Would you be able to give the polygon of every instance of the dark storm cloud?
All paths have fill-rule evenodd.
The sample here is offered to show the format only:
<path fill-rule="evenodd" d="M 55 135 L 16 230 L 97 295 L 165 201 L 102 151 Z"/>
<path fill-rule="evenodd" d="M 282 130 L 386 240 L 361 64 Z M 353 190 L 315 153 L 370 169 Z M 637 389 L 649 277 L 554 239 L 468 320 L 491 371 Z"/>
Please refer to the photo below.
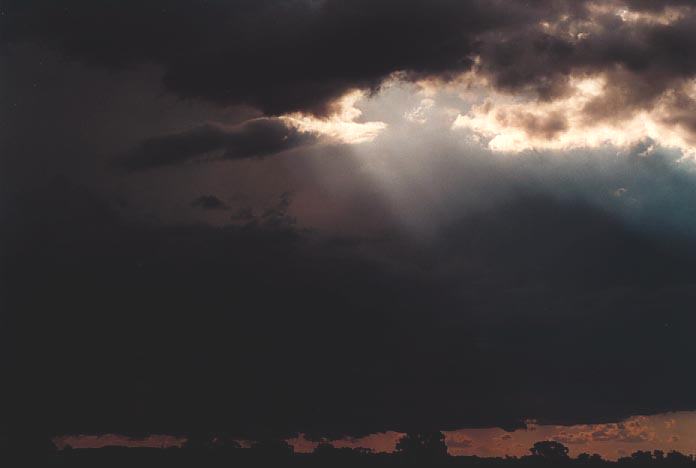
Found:
<path fill-rule="evenodd" d="M 128 170 L 140 170 L 185 162 L 206 155 L 211 155 L 226 159 L 240 159 L 267 156 L 316 141 L 316 137 L 309 133 L 300 131 L 278 119 L 260 118 L 229 128 L 216 124 L 208 124 L 180 133 L 151 138 L 143 142 L 119 162 Z M 217 155 L 213 154 L 222 151 Z"/>
<path fill-rule="evenodd" d="M 668 7 L 693 6 L 693 2 L 690 0 L 622 0 L 621 4 L 625 5 L 632 9 L 640 11 L 662 11 Z"/>
<path fill-rule="evenodd" d="M 526 112 L 517 112 L 507 113 L 500 110 L 496 115 L 496 119 L 504 125 L 513 125 L 524 130 L 526 134 L 532 137 L 541 137 L 550 139 L 568 129 L 567 117 L 558 112 L 551 112 L 543 116 L 539 116 Z"/>
<path fill-rule="evenodd" d="M 693 97 L 685 87 L 696 74 L 696 13 L 690 1 L 615 0 L 607 2 L 552 0 L 512 1 L 398 0 L 359 0 L 348 2 L 333 0 L 188 1 L 120 2 L 107 3 L 73 0 L 65 2 L 5 0 L 0 25 L 3 44 L 32 41 L 61 51 L 66 57 L 109 69 L 128 69 L 145 64 L 155 64 L 163 70 L 163 87 L 181 97 L 227 105 L 246 104 L 270 116 L 296 111 L 330 114 L 336 99 L 355 88 L 376 92 L 384 81 L 396 73 L 403 80 L 434 78 L 447 80 L 473 68 L 499 91 L 550 101 L 569 94 L 571 77 L 601 76 L 607 81 L 603 92 L 584 106 L 583 113 L 587 122 L 629 118 L 639 111 L 651 111 L 661 104 L 659 123 L 678 128 L 690 139 L 696 139 L 682 102 L 671 100 L 670 93 L 681 94 L 689 107 L 694 107 Z M 152 139 L 149 154 L 132 160 L 133 169 L 183 161 L 221 143 L 220 129 L 204 127 L 181 135 L 182 150 L 166 150 L 177 138 Z M 534 136 L 551 140 L 568 128 L 561 118 L 550 116 L 540 121 L 538 116 L 523 125 Z M 618 14 L 622 9 L 649 16 L 625 20 Z M 656 19 L 669 13 L 668 21 Z M 160 146 L 169 156 L 159 154 Z"/>
<path fill-rule="evenodd" d="M 687 81 L 696 77 L 696 33 L 696 13 L 691 2 L 598 2 L 595 6 L 614 6 L 606 11 L 592 11 L 590 2 L 586 2 L 588 9 L 581 15 L 568 17 L 556 22 L 548 21 L 548 29 L 537 25 L 527 25 L 504 35 L 488 35 L 482 39 L 480 51 L 481 71 L 490 78 L 496 87 L 510 93 L 530 93 L 545 101 L 551 101 L 569 92 L 568 84 L 571 77 L 600 76 L 607 80 L 603 92 L 587 104 L 583 110 L 588 121 L 612 120 L 628 117 L 640 110 L 652 111 L 666 93 L 681 93 Z M 634 13 L 664 13 L 665 7 L 682 7 L 678 14 L 666 22 L 642 19 L 624 21 L 617 13 L 620 6 L 629 6 Z M 679 109 L 667 102 L 665 123 L 670 123 L 672 113 L 679 113 Z"/>
<path fill-rule="evenodd" d="M 497 0 L 478 0 L 463 2 L 452 0 L 360 0 L 348 2 L 329 0 L 316 1 L 302 0 L 174 1 L 99 3 L 81 0 L 57 3 L 48 1 L 4 1 L 3 41 L 37 41 L 65 52 L 67 56 L 100 66 L 122 68 L 142 63 L 155 63 L 165 68 L 164 85 L 181 97 L 204 99 L 223 104 L 250 104 L 268 114 L 276 114 L 299 110 L 326 113 L 331 101 L 353 88 L 374 89 L 393 72 L 405 72 L 408 77 L 445 76 L 470 69 L 479 33 L 535 23 L 541 17 L 555 18 L 558 14 L 577 9 L 570 2 L 545 0 L 522 3 Z"/>
<path fill-rule="evenodd" d="M 519 427 L 527 417 L 554 424 L 608 421 L 637 413 L 696 408 L 696 381 L 688 370 L 694 350 L 692 305 L 696 289 L 694 245 L 662 234 L 649 236 L 630 229 L 607 214 L 582 203 L 529 195 L 485 212 L 453 218 L 427 247 L 396 235 L 339 243 L 275 220 L 287 218 L 288 196 L 260 218 L 235 227 L 148 227 L 121 220 L 96 199 L 87 204 L 85 191 L 58 183 L 45 193 L 24 196 L 24 209 L 7 214 L 2 225 L 22 226 L 14 234 L 3 232 L 3 245 L 12 248 L 3 256 L 2 281 L 6 319 L 4 369 L 17 419 L 23 426 L 50 432 L 184 433 L 217 430 L 247 437 L 309 433 L 312 437 L 356 435 L 385 430 L 453 429 L 468 426 Z M 50 212 L 55 199 L 62 206 L 60 218 L 25 217 L 27 213 Z"/>
<path fill-rule="evenodd" d="M 685 129 L 691 133 L 691 142 L 696 142 L 696 101 L 695 101 L 682 93 L 675 93 L 669 98 L 670 108 L 670 113 L 662 119 L 668 124 L 678 126 Z"/>
<path fill-rule="evenodd" d="M 191 1 L 98 3 L 82 0 L 55 3 L 47 1 L 4 1 L 2 25 L 4 42 L 31 40 L 62 50 L 67 56 L 112 69 L 153 62 L 165 68 L 164 85 L 181 97 L 204 99 L 223 104 L 249 104 L 270 115 L 299 110 L 323 113 L 330 111 L 330 102 L 352 88 L 375 89 L 392 73 L 401 71 L 406 79 L 436 76 L 446 78 L 471 68 L 476 55 L 482 56 L 481 68 L 499 88 L 510 91 L 532 90 L 545 100 L 561 94 L 570 73 L 627 71 L 628 75 L 617 75 L 616 89 L 628 88 L 628 105 L 646 103 L 680 79 L 694 75 L 694 13 L 689 8 L 682 18 L 669 24 L 623 21 L 615 13 L 624 6 L 638 12 L 659 13 L 667 7 L 690 8 L 688 0 L 599 2 L 552 0 L 517 1 L 391 0 L 342 2 L 333 0 Z M 614 8 L 609 13 L 590 8 L 598 5 Z M 541 27 L 542 21 L 554 26 L 552 32 Z M 589 34 L 581 40 L 576 35 L 584 31 Z"/>
<path fill-rule="evenodd" d="M 227 204 L 214 195 L 202 195 L 192 201 L 191 205 L 198 208 L 210 210 L 221 210 L 228 209 Z"/>

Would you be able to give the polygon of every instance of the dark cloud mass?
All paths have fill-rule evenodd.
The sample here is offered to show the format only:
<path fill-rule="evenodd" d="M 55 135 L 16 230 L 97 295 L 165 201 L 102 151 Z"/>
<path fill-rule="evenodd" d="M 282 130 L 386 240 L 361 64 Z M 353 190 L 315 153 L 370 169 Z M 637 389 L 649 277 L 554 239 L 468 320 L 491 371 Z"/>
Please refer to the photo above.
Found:
<path fill-rule="evenodd" d="M 226 209 L 228 208 L 226 204 L 221 200 L 217 197 L 213 195 L 201 195 L 201 196 L 193 200 L 192 205 L 193 207 L 197 207 L 203 209 L 214 209 L 212 210 Z"/>
<path fill-rule="evenodd" d="M 352 88 L 375 88 L 392 72 L 402 70 L 423 75 L 467 69 L 471 64 L 469 57 L 474 32 L 505 22 L 487 2 L 477 1 L 464 3 L 447 0 L 433 2 L 361 1 L 351 2 L 288 0 L 187 2 L 130 2 L 101 5 L 86 1 L 78 0 L 58 4 L 51 2 L 6 2 L 3 28 L 5 41 L 35 40 L 63 50 L 67 55 L 96 65 L 119 68 L 150 62 L 165 67 L 164 85 L 181 97 L 200 98 L 224 104 L 247 103 L 271 114 L 302 110 L 324 113 L 332 100 Z M 385 25 L 391 25 L 392 31 L 385 31 Z"/>
<path fill-rule="evenodd" d="M 202 156 L 209 155 L 223 159 L 240 159 L 267 156 L 313 142 L 317 138 L 309 133 L 298 130 L 288 125 L 281 120 L 262 118 L 248 121 L 242 124 L 229 128 L 216 124 L 208 124 L 179 133 L 151 138 L 143 142 L 120 161 L 121 165 L 128 170 L 140 170 L 185 162 Z"/>
<path fill-rule="evenodd" d="M 693 352 L 691 303 L 694 298 L 694 244 L 666 236 L 647 236 L 633 231 L 607 214 L 580 202 L 558 202 L 543 196 L 524 197 L 496 209 L 451 220 L 429 248 L 396 235 L 340 242 L 293 228 L 291 223 L 253 222 L 232 227 L 148 227 L 127 222 L 83 190 L 61 182 L 47 188 L 47 193 L 24 197 L 23 210 L 2 221 L 18 229 L 4 234 L 3 295 L 12 333 L 2 341 L 16 353 L 4 374 L 13 384 L 16 416 L 29 426 L 54 433 L 86 432 L 185 433 L 201 430 L 225 430 L 241 436 L 254 437 L 305 432 L 313 436 L 358 435 L 377 431 L 472 426 L 519 427 L 527 417 L 550 423 L 598 422 L 643 413 L 693 408 L 696 382 L 687 370 Z M 26 220 L 22 213 L 51 212 L 55 202 L 64 206 L 60 215 Z M 290 201 L 284 197 L 277 208 L 284 213 Z"/>
<path fill-rule="evenodd" d="M 288 0 L 184 2 L 117 3 L 106 5 L 78 0 L 59 4 L 51 2 L 6 2 L 3 28 L 5 40 L 35 40 L 63 50 L 67 55 L 96 65 L 119 68 L 150 62 L 162 65 L 166 71 L 164 82 L 166 87 L 182 97 L 201 98 L 224 104 L 247 103 L 271 114 L 302 110 L 325 113 L 331 101 L 352 88 L 375 88 L 391 73 L 403 70 L 416 76 L 462 71 L 470 68 L 475 33 L 514 21 L 515 16 L 530 20 L 522 7 L 512 8 L 502 17 L 495 2 L 438 0 L 434 2 L 410 1 L 357 1 L 353 2 Z M 152 34 L 153 24 L 159 32 Z"/>
<path fill-rule="evenodd" d="M 37 41 L 64 52 L 67 57 L 103 67 L 122 68 L 150 62 L 164 67 L 164 87 L 182 97 L 203 99 L 222 104 L 249 104 L 270 115 L 299 110 L 325 114 L 331 110 L 331 102 L 352 88 L 375 89 L 391 74 L 399 71 L 405 79 L 432 77 L 448 78 L 472 68 L 476 55 L 481 58 L 480 67 L 501 90 L 532 90 L 545 100 L 562 93 L 570 73 L 608 72 L 616 89 L 628 92 L 627 105 L 646 105 L 677 81 L 694 75 L 694 47 L 692 3 L 688 1 L 620 1 L 602 2 L 555 0 L 506 1 L 404 0 L 357 1 L 263 0 L 210 1 L 124 2 L 104 4 L 81 0 L 62 2 L 4 0 L 2 22 L 3 42 Z M 622 8 L 638 13 L 660 14 L 672 8 L 682 9 L 677 19 L 666 24 L 653 21 L 623 21 L 614 13 Z"/>
<path fill-rule="evenodd" d="M 482 52 L 482 65 L 485 71 L 492 76 L 496 85 L 507 91 L 533 90 L 544 99 L 551 99 L 563 93 L 565 83 L 572 74 L 605 73 L 611 93 L 622 93 L 621 101 L 614 101 L 614 109 L 605 108 L 594 116 L 610 118 L 625 107 L 649 108 L 664 91 L 679 84 L 684 78 L 692 78 L 696 69 L 693 65 L 694 36 L 692 32 L 696 16 L 689 14 L 668 24 L 623 21 L 612 12 L 603 15 L 597 14 L 588 19 L 571 17 L 555 25 L 559 30 L 551 33 L 535 28 L 518 30 L 499 41 L 489 41 L 484 44 Z"/>

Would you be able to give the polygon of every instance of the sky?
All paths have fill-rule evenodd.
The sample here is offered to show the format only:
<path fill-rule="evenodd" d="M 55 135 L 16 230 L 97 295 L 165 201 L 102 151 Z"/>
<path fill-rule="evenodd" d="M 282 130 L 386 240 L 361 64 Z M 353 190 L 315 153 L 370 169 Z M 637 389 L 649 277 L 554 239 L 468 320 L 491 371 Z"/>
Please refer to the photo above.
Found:
<path fill-rule="evenodd" d="M 566 442 L 572 453 L 596 452 L 610 458 L 648 447 L 696 453 L 696 379 L 691 372 L 696 286 L 696 8 L 691 0 L 352 0 L 178 0 L 139 2 L 0 0 L 0 364 L 11 413 L 0 432 L 86 445 L 108 443 L 175 444 L 192 433 L 223 432 L 242 440 L 283 437 L 309 449 L 320 439 L 389 450 L 400 433 L 444 430 L 452 453 L 487 455 L 522 454 L 538 439 Z"/>

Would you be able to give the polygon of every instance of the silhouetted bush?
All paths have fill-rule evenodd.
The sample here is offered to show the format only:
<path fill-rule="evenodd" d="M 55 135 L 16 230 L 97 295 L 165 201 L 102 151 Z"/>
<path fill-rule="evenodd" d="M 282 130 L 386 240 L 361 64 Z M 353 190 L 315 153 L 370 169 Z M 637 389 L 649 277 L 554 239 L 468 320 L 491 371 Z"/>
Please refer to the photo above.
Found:
<path fill-rule="evenodd" d="M 576 458 L 568 457 L 568 447 L 556 441 L 544 441 L 536 443 L 530 450 L 531 455 L 520 457 L 486 458 L 475 456 L 452 456 L 448 454 L 443 434 L 438 432 L 406 434 L 397 444 L 397 450 L 393 453 L 374 453 L 366 449 L 338 448 L 326 442 L 319 444 L 312 453 L 296 453 L 291 445 L 281 440 L 267 440 L 256 442 L 249 448 L 243 448 L 227 436 L 209 435 L 195 437 L 181 448 L 154 449 L 146 448 L 107 447 L 99 449 L 72 449 L 56 451 L 41 451 L 42 463 L 36 464 L 37 453 L 25 446 L 25 465 L 15 463 L 2 466 L 32 466 L 52 468 L 222 468 L 386 468 L 418 467 L 423 468 L 441 467 L 454 468 L 534 468 L 538 467 L 569 468 L 606 468 L 626 466 L 633 468 L 657 468 L 682 467 L 696 468 L 695 458 L 674 451 L 666 453 L 659 451 L 638 451 L 615 462 L 604 460 L 597 454 L 582 453 Z M 13 453 L 21 455 L 23 451 L 19 450 Z"/>

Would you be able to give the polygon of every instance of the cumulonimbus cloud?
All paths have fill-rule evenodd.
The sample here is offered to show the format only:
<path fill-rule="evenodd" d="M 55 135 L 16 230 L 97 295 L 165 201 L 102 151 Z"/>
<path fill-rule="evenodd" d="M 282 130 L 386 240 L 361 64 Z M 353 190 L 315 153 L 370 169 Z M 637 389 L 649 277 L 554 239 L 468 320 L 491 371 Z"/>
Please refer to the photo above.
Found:
<path fill-rule="evenodd" d="M 543 115 L 545 106 L 573 98 L 573 83 L 590 78 L 604 81 L 604 91 L 582 105 L 581 115 L 595 123 L 623 121 L 649 114 L 667 140 L 682 139 L 683 146 L 690 146 L 696 138 L 692 113 L 696 105 L 688 84 L 696 77 L 696 12 L 692 2 L 681 0 L 617 0 L 607 1 L 534 0 L 523 4 L 515 1 L 391 0 L 341 2 L 336 0 L 274 0 L 204 3 L 192 8 L 188 1 L 122 2 L 103 5 L 83 0 L 70 0 L 62 3 L 5 1 L 2 22 L 2 41 L 6 44 L 29 41 L 45 43 L 89 64 L 118 69 L 150 62 L 164 69 L 163 83 L 168 90 L 184 98 L 202 99 L 224 105 L 248 104 L 268 115 L 335 115 L 339 98 L 355 90 L 374 91 L 396 74 L 405 81 L 432 78 L 447 80 L 474 69 L 497 92 L 524 96 L 537 104 L 538 113 L 514 114 L 500 120 L 500 134 L 509 139 L 508 127 L 530 133 L 531 140 L 580 140 L 568 135 L 578 129 L 563 111 Z M 211 128 L 197 130 L 223 140 Z M 159 34 L 150 33 L 155 23 Z"/>

